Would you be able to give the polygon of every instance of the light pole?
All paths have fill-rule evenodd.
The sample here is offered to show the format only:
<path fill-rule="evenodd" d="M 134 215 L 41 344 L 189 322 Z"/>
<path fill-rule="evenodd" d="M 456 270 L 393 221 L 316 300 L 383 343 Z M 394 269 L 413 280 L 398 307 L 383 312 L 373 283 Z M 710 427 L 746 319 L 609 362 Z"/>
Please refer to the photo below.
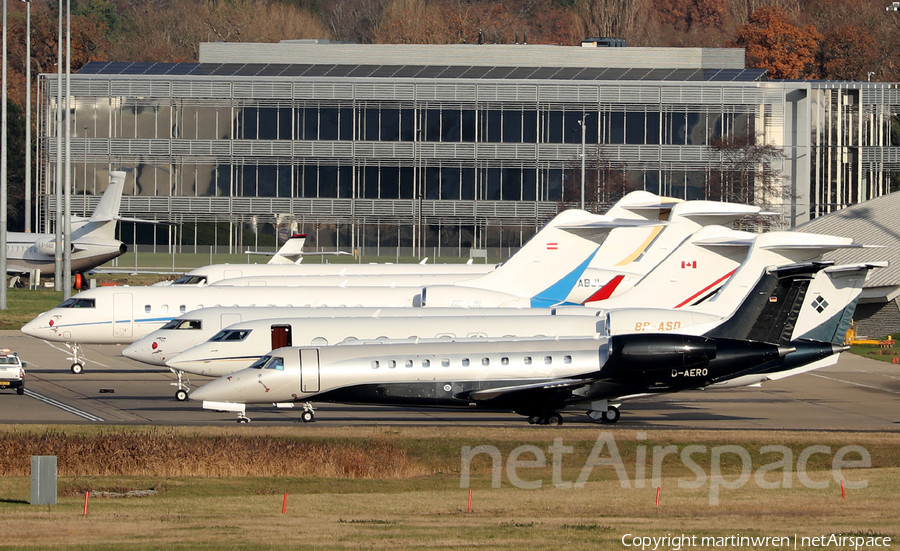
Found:
<path fill-rule="evenodd" d="M 3 0 L 2 61 L 2 95 L 0 99 L 2 106 L 0 110 L 0 271 L 3 275 L 2 285 L 0 289 L 0 309 L 7 310 L 7 287 L 6 283 L 7 265 L 7 227 L 8 223 L 7 202 L 8 189 L 7 184 L 7 150 L 8 146 L 7 91 L 7 1 Z"/>
<path fill-rule="evenodd" d="M 83 128 L 83 132 L 82 137 L 84 145 L 84 158 L 83 181 L 83 217 L 86 217 L 86 199 L 87 177 L 87 169 L 88 165 L 87 154 L 87 131 L 89 127 L 85 125 L 81 128 Z"/>
<path fill-rule="evenodd" d="M 585 121 L 587 114 L 585 114 L 582 119 L 578 120 L 578 124 L 581 126 L 581 143 L 582 147 L 581 152 L 581 209 L 585 210 L 585 184 L 586 168 L 585 164 L 586 156 L 586 121 Z"/>
<path fill-rule="evenodd" d="M 30 65 L 31 53 L 31 5 L 30 0 L 20 0 L 26 3 L 26 78 L 26 108 L 25 131 L 25 225 L 25 233 L 31 232 L 31 205 L 32 201 L 31 188 L 32 184 L 31 169 L 31 73 Z"/>
<path fill-rule="evenodd" d="M 71 66 L 71 0 L 66 0 L 66 68 L 65 139 L 65 197 L 64 204 L 65 208 L 64 217 L 65 221 L 64 251 L 63 296 L 65 300 L 71 296 L 71 233 L 72 229 L 71 224 L 71 119 L 71 90 L 70 86 Z"/>
<path fill-rule="evenodd" d="M 57 80 L 56 125 L 56 186 L 55 190 L 56 204 L 56 219 L 55 230 L 56 236 L 54 282 L 54 291 L 61 291 L 63 287 L 62 279 L 63 275 L 63 212 L 62 197 L 63 193 L 62 170 L 63 153 L 62 130 L 62 121 L 63 113 L 62 98 L 63 82 L 62 78 L 63 26 L 63 7 L 60 1 L 59 6 L 58 33 Z"/>

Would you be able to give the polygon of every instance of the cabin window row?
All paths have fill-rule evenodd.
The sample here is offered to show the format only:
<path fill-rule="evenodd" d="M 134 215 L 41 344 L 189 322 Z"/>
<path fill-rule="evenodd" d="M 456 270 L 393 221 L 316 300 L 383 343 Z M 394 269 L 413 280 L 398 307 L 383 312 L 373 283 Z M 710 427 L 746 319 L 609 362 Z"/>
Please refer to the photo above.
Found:
<path fill-rule="evenodd" d="M 397 360 L 371 360 L 371 369 L 380 369 L 382 366 L 392 370 L 399 365 Z M 408 359 L 403 362 L 404 367 L 409 368 L 413 368 L 418 364 L 425 368 L 431 367 L 432 363 L 432 359 L 426 358 L 419 360 Z M 459 365 L 463 367 L 468 367 L 472 364 L 470 358 L 461 358 Z M 440 363 L 441 367 L 450 367 L 452 362 L 449 358 L 441 358 Z M 533 365 L 533 358 L 530 356 L 525 356 L 522 360 L 523 365 Z M 542 358 L 545 365 L 553 365 L 553 356 L 549 355 Z M 490 357 L 484 357 L 480 360 L 482 366 L 490 366 L 492 361 Z M 504 356 L 499 359 L 499 364 L 505 366 L 510 364 L 510 358 Z M 572 364 L 572 355 L 563 355 L 563 364 Z"/>

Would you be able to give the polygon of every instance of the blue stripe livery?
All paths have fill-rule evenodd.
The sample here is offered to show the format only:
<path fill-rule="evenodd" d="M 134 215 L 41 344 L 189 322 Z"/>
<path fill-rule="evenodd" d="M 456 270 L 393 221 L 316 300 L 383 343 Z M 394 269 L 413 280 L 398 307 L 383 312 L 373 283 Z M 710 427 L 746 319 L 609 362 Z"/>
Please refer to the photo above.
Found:
<path fill-rule="evenodd" d="M 543 291 L 531 298 L 531 308 L 547 308 L 562 305 L 571 305 L 576 303 L 565 302 L 567 297 L 597 253 L 600 247 L 598 246 L 595 250 L 584 262 L 558 281 Z"/>

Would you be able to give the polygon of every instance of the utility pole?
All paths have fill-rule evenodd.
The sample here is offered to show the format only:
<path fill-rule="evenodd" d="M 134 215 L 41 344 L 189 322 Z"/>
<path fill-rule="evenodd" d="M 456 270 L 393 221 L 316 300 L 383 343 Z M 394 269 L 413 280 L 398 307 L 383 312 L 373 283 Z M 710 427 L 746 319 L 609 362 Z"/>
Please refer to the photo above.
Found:
<path fill-rule="evenodd" d="M 0 310 L 7 310 L 7 287 L 6 282 L 7 266 L 7 228 L 8 224 L 7 201 L 8 186 L 7 181 L 8 172 L 7 161 L 8 138 L 7 99 L 7 0 L 3 0 L 2 61 L 2 95 L 2 108 L 0 108 L 0 139 L 0 269 L 4 276 L 3 283 L 0 287 Z"/>
<path fill-rule="evenodd" d="M 71 69 L 71 0 L 66 0 L 66 78 L 65 127 L 65 196 L 64 205 L 65 209 L 64 216 L 64 247 L 63 256 L 64 260 L 63 275 L 63 300 L 70 298 L 72 289 L 71 256 L 72 249 L 71 240 L 72 229 L 71 224 L 71 109 L 71 89 L 70 85 Z"/>

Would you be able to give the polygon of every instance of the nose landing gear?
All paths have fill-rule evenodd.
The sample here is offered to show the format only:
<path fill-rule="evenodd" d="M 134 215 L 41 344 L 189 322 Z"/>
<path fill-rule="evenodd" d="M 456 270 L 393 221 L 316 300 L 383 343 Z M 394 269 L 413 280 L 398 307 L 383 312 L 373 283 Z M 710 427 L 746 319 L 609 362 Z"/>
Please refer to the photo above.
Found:
<path fill-rule="evenodd" d="M 66 358 L 73 362 L 70 367 L 71 372 L 74 374 L 82 374 L 84 370 L 84 360 L 82 351 L 80 345 L 77 343 L 65 343 L 66 346 L 72 354 L 72 357 Z"/>
<path fill-rule="evenodd" d="M 184 401 L 188 400 L 190 390 L 189 386 L 190 382 L 189 378 L 185 376 L 185 372 L 169 368 L 177 377 L 177 383 L 170 383 L 177 388 L 175 395 L 176 401 Z M 187 380 L 187 384 L 183 383 L 186 378 Z"/>
<path fill-rule="evenodd" d="M 313 406 L 310 402 L 306 402 L 303 406 L 303 412 L 301 413 L 300 420 L 304 423 L 308 423 L 315 422 L 315 415 Z"/>

